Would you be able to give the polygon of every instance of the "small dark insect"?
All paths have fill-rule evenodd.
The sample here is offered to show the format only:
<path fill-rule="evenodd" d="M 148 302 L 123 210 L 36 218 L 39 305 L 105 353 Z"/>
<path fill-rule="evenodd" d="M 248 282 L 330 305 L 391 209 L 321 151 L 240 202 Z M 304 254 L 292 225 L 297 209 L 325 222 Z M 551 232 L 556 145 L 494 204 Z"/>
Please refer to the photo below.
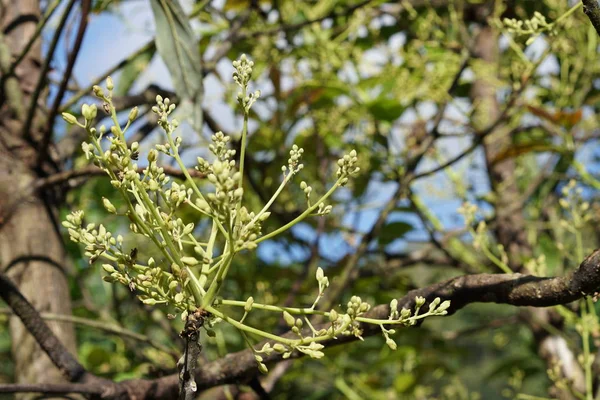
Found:
<path fill-rule="evenodd" d="M 138 252 L 137 248 L 134 247 L 130 252 L 130 257 L 132 261 L 135 261 L 137 257 Z"/>
<path fill-rule="evenodd" d="M 132 160 L 138 160 L 139 156 L 139 151 L 133 151 L 130 156 Z"/>
<path fill-rule="evenodd" d="M 103 102 L 103 108 L 105 112 L 105 113 L 110 115 L 110 109 L 109 104 L 105 102 L 104 104 Z"/>

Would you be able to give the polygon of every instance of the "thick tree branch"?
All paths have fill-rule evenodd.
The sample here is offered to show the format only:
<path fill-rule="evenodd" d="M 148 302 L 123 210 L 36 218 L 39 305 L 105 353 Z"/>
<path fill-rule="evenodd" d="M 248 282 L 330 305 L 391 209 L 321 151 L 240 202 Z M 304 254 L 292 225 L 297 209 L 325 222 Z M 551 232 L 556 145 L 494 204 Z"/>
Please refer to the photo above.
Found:
<path fill-rule="evenodd" d="M 448 313 L 452 314 L 471 303 L 495 303 L 522 306 L 545 307 L 562 304 L 566 304 L 596 292 L 600 287 L 600 249 L 595 251 L 580 264 L 579 268 L 565 276 L 544 278 L 519 274 L 491 274 L 465 275 L 423 288 L 411 291 L 399 300 L 399 308 L 414 309 L 415 297 L 420 296 L 427 298 L 427 304 L 437 297 L 452 301 Z M 196 378 L 199 388 L 206 388 L 223 384 L 244 381 L 258 372 L 253 354 L 250 350 L 230 354 L 204 366 Z M 390 307 L 386 304 L 375 307 L 365 315 L 370 318 L 388 318 Z M 320 343 L 327 347 L 357 340 L 357 337 L 345 336 Z M 378 326 L 362 324 L 364 337 L 381 333 Z M 273 354 L 264 361 L 271 362 L 281 361 L 280 355 Z M 316 327 L 316 329 L 327 328 L 328 324 Z M 296 337 L 291 332 L 285 336 Z M 175 379 L 172 384 L 177 384 Z"/>
<path fill-rule="evenodd" d="M 544 278 L 519 274 L 490 274 L 468 275 L 455 278 L 423 288 L 411 291 L 399 300 L 399 307 L 413 309 L 415 304 L 415 297 L 422 296 L 429 302 L 437 297 L 452 301 L 448 313 L 452 314 L 471 303 L 495 303 L 522 306 L 545 307 L 569 303 L 587 295 L 593 295 L 600 287 L 600 249 L 595 251 L 580 264 L 579 268 L 563 277 L 550 277 Z M 100 381 L 107 382 L 104 398 L 118 398 L 124 395 L 141 399 L 171 399 L 177 396 L 180 377 L 176 374 L 153 380 L 137 380 L 127 381 L 116 384 L 91 375 L 74 359 L 58 341 L 35 310 L 4 275 L 0 274 L 0 295 L 21 319 L 55 364 L 73 380 L 87 378 L 92 386 Z M 199 390 L 229 383 L 247 382 L 259 373 L 251 350 L 246 350 L 232 354 L 203 366 L 196 376 L 196 380 Z M 389 306 L 386 304 L 375 307 L 364 316 L 371 318 L 384 319 L 389 316 Z M 358 340 L 352 336 L 345 336 L 323 342 L 326 347 Z M 364 337 L 380 333 L 379 327 L 374 325 L 362 325 Z M 275 353 L 265 358 L 266 362 L 274 363 L 282 360 L 280 355 Z M 285 337 L 297 337 L 295 333 L 288 332 Z M 328 324 L 316 327 L 316 329 L 326 328 Z M 7 390 L 5 386 L 0 385 L 0 390 Z"/>
<path fill-rule="evenodd" d="M 70 383 L 39 383 L 37 384 L 0 384 L 0 393 L 40 393 L 46 395 L 69 394 L 75 393 L 95 395 L 101 395 L 104 391 L 102 385 L 94 384 Z"/>
<path fill-rule="evenodd" d="M 20 319 L 31 334 L 64 376 L 68 378 L 71 382 L 83 382 L 90 381 L 93 375 L 89 374 L 81 364 L 67 350 L 45 323 L 39 314 L 20 292 L 18 288 L 10 281 L 4 273 L 0 273 L 0 296 L 8 305 Z"/>

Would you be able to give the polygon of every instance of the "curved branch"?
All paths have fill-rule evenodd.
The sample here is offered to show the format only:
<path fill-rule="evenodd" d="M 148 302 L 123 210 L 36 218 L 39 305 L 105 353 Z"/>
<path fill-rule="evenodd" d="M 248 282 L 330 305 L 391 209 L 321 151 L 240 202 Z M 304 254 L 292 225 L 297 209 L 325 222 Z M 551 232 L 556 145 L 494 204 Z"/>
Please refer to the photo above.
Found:
<path fill-rule="evenodd" d="M 452 314 L 471 303 L 494 303 L 522 306 L 545 307 L 569 303 L 585 296 L 594 294 L 600 287 L 600 249 L 597 249 L 583 261 L 577 269 L 563 277 L 540 277 L 518 274 L 482 274 L 461 276 L 423 288 L 411 291 L 399 299 L 399 308 L 414 309 L 415 297 L 422 296 L 427 300 L 426 305 L 437 297 L 452 302 L 447 313 Z M 88 373 L 67 351 L 47 327 L 39 315 L 4 275 L 0 273 L 0 295 L 16 313 L 53 361 L 72 377 L 81 379 L 81 375 L 90 377 L 90 384 L 103 380 Z M 219 385 L 237 382 L 247 382 L 259 373 L 251 350 L 243 350 L 207 364 L 196 374 L 197 389 L 205 389 Z M 125 392 L 130 396 L 146 400 L 176 398 L 178 391 L 179 378 L 177 373 L 153 380 L 134 380 L 117 383 L 108 382 L 110 394 L 105 393 L 104 398 L 109 399 Z M 375 307 L 363 316 L 370 318 L 387 319 L 390 311 L 388 304 L 382 304 Z M 324 346 L 332 346 L 358 340 L 353 336 L 342 337 L 321 342 Z M 362 324 L 363 337 L 375 335 L 380 332 L 379 326 Z M 272 363 L 282 361 L 281 354 L 274 353 L 263 360 Z M 315 325 L 316 330 L 327 328 L 329 324 Z M 288 332 L 285 337 L 297 338 L 296 333 Z M 294 354 L 295 358 L 302 354 Z"/>
<path fill-rule="evenodd" d="M 102 386 L 97 384 L 65 383 L 39 383 L 37 384 L 0 384 L 0 393 L 39 393 L 47 395 L 68 394 L 75 393 L 95 395 L 101 395 L 104 391 Z"/>
<path fill-rule="evenodd" d="M 427 299 L 425 310 L 428 303 L 437 297 L 452 302 L 447 313 L 452 314 L 471 303 L 495 303 L 522 306 L 545 307 L 569 303 L 596 292 L 600 287 L 600 249 L 597 249 L 580 264 L 579 268 L 563 277 L 549 277 L 545 278 L 519 274 L 487 274 L 467 275 L 455 278 L 423 288 L 411 291 L 399 299 L 399 308 L 414 309 L 415 297 L 421 296 Z M 231 354 L 204 366 L 197 376 L 196 380 L 199 388 L 207 388 L 223 384 L 244 381 L 258 373 L 252 350 L 246 350 Z M 389 315 L 389 306 L 386 304 L 375 307 L 364 316 L 369 318 L 386 319 Z M 325 347 L 358 340 L 352 336 L 346 336 L 321 342 Z M 381 333 L 379 326 L 362 324 L 363 337 Z M 266 362 L 277 362 L 282 360 L 280 355 L 276 353 L 264 358 Z M 162 379 L 172 379 L 172 384 L 177 385 L 177 376 L 170 376 Z M 316 330 L 329 327 L 327 323 L 320 326 L 314 326 Z M 292 332 L 284 336 L 297 337 Z M 296 353 L 296 357 L 302 356 Z"/>
<path fill-rule="evenodd" d="M 0 273 L 0 296 L 8 305 L 20 319 L 30 333 L 60 371 L 65 376 L 72 382 L 79 382 L 88 381 L 92 375 L 88 373 L 82 365 L 69 352 L 44 322 L 39 314 L 20 292 L 16 286 L 12 283 L 4 273 Z"/>

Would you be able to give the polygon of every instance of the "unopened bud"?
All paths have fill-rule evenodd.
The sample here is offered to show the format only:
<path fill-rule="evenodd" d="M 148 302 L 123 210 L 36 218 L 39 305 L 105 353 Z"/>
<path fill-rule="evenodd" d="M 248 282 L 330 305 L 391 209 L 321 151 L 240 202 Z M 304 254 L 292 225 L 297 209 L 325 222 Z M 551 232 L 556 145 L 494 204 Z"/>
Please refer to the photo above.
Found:
<path fill-rule="evenodd" d="M 106 86 L 109 91 L 112 91 L 114 88 L 114 84 L 112 79 L 109 75 L 106 79 Z"/>
<path fill-rule="evenodd" d="M 110 213 L 116 214 L 117 211 L 115 207 L 107 198 L 103 197 L 103 204 L 106 210 Z"/>
<path fill-rule="evenodd" d="M 62 118 L 68 123 L 72 125 L 77 123 L 77 121 L 76 117 L 69 113 L 63 112 L 62 114 Z"/>
<path fill-rule="evenodd" d="M 131 110 L 129 114 L 128 119 L 131 123 L 133 121 L 137 118 L 138 114 L 138 108 L 137 106 L 132 109 Z"/>

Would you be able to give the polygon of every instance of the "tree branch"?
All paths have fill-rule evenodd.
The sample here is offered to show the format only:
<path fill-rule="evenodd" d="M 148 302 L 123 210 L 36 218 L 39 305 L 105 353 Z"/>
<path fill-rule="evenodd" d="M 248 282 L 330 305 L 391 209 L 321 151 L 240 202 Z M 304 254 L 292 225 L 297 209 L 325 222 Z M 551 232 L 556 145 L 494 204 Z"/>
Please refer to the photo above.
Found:
<path fill-rule="evenodd" d="M 433 285 L 411 291 L 398 300 L 400 308 L 414 309 L 416 296 L 423 296 L 427 301 L 426 305 L 437 297 L 452 302 L 447 312 L 451 315 L 471 303 L 495 303 L 522 306 L 545 307 L 569 303 L 587 295 L 593 295 L 600 286 L 600 248 L 586 258 L 577 269 L 563 277 L 540 277 L 518 274 L 482 274 L 461 276 Z M 16 313 L 53 361 L 58 366 L 72 378 L 88 377 L 93 385 L 100 380 L 106 382 L 110 392 L 103 395 L 105 399 L 116 398 L 124 393 L 145 400 L 176 398 L 178 392 L 179 376 L 175 374 L 153 380 L 134 380 L 121 382 L 117 384 L 98 378 L 84 370 L 82 366 L 71 356 L 44 323 L 40 316 L 4 275 L 0 273 L 0 295 Z M 199 390 L 230 383 L 247 382 L 259 373 L 251 350 L 243 350 L 207 364 L 196 375 L 196 382 Z M 369 318 L 387 319 L 390 311 L 387 303 L 375 307 L 364 315 Z M 331 339 L 320 343 L 327 347 L 357 340 L 355 336 L 343 336 L 337 339 Z M 363 337 L 375 335 L 380 332 L 379 326 L 362 324 Z M 281 355 L 273 353 L 263 361 L 273 363 L 282 361 Z M 316 330 L 327 328 L 329 323 L 315 326 Z M 297 334 L 289 332 L 284 337 L 296 338 Z M 302 355 L 294 354 L 294 358 Z"/>
<path fill-rule="evenodd" d="M 24 325 L 60 371 L 64 375 L 72 382 L 82 382 L 89 381 L 93 375 L 89 374 L 81 364 L 72 356 L 45 323 L 39 314 L 20 292 L 16 286 L 11 282 L 5 274 L 0 272 L 0 296 L 8 305 L 20 319 Z"/>
<path fill-rule="evenodd" d="M 586 14 L 599 36 L 600 36 L 600 4 L 598 0 L 582 0 L 584 13 Z"/>
<path fill-rule="evenodd" d="M 33 138 L 30 131 L 33 121 L 39 97 L 46 83 L 47 76 L 53 56 L 64 28 L 68 19 L 68 17 L 75 3 L 75 0 L 70 0 L 66 7 L 55 31 L 53 37 L 42 66 L 39 79 L 32 95 L 31 99 L 22 131 L 23 137 Z"/>
<path fill-rule="evenodd" d="M 47 150 L 51 140 L 54 126 L 54 120 L 59 110 L 61 102 L 63 98 L 72 74 L 75 63 L 81 47 L 88 23 L 88 18 L 91 7 L 91 0 L 83 0 L 81 7 L 81 17 L 73 47 L 68 57 L 67 66 L 55 97 L 47 119 L 46 128 L 40 141 L 38 148 L 38 157 L 37 164 L 39 167 L 47 156 Z"/>

